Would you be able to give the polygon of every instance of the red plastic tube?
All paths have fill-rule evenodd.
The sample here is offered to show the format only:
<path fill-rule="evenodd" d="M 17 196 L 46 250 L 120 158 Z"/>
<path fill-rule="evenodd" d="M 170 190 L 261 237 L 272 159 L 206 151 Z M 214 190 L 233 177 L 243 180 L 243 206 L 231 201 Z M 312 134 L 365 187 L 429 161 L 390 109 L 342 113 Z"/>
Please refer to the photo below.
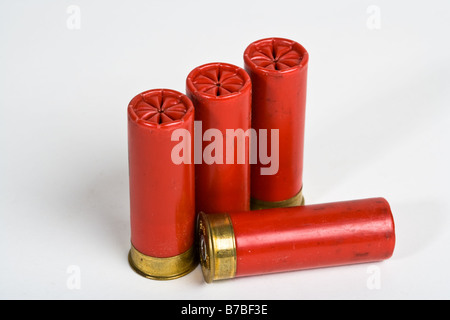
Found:
<path fill-rule="evenodd" d="M 269 209 L 247 212 L 239 212 L 211 215 L 201 214 L 199 221 L 199 229 L 202 269 L 207 282 L 222 279 L 263 274 L 377 261 L 387 259 L 392 256 L 395 244 L 395 230 L 393 217 L 388 202 L 382 198 L 367 199 L 294 207 Z"/>
<path fill-rule="evenodd" d="M 250 209 L 250 174 L 249 151 L 249 140 L 251 125 L 251 81 L 244 69 L 225 63 L 209 63 L 193 69 L 189 74 L 186 81 L 186 87 L 187 95 L 193 102 L 195 109 L 196 131 L 196 155 L 195 159 L 196 167 L 196 211 L 211 213 L 229 211 L 244 211 Z"/>
<path fill-rule="evenodd" d="M 279 130 L 279 168 L 275 174 L 262 174 L 261 168 L 266 167 L 258 158 L 258 163 L 252 164 L 251 173 L 251 186 L 252 208 L 256 209 L 299 205 L 303 203 L 302 189 L 303 185 L 303 159 L 307 78 L 308 54 L 304 47 L 295 41 L 279 38 L 269 38 L 256 41 L 249 45 L 244 52 L 245 69 L 250 76 L 253 88 L 252 107 L 252 126 L 261 136 L 261 129 L 267 130 L 268 137 L 272 135 L 274 130 Z M 268 155 L 274 150 L 273 145 L 269 144 L 268 149 Z"/>
<path fill-rule="evenodd" d="M 193 147 L 194 111 L 192 103 L 184 94 L 168 89 L 156 89 L 144 92 L 133 98 L 128 107 L 128 127 L 130 206 L 131 238 L 132 247 L 129 257 L 130 263 L 135 270 L 147 277 L 157 279 L 169 279 L 178 277 L 190 271 L 195 265 L 194 252 L 195 212 L 194 167 L 192 151 Z M 181 149 L 187 154 L 182 154 Z"/>

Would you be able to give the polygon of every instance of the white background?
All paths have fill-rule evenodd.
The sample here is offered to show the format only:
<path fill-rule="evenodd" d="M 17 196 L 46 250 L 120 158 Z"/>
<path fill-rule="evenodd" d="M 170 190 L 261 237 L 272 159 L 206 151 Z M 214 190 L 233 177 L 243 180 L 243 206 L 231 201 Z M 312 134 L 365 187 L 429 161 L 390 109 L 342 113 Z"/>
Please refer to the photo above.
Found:
<path fill-rule="evenodd" d="M 450 221 L 449 217 L 450 59 L 450 1 L 389 1 L 385 0 L 325 1 L 105 1 L 30 1 L 0 0 L 0 298 L 11 299 L 411 299 L 450 298 Z M 195 67 L 208 62 L 219 61 L 243 66 L 242 52 L 251 41 L 272 36 L 289 38 L 302 43 L 310 53 L 305 146 L 304 191 L 308 204 L 382 196 L 390 202 L 396 225 L 397 244 L 393 257 L 383 262 L 244 278 L 205 284 L 199 267 L 188 276 L 168 282 L 151 281 L 139 276 L 130 269 L 127 260 L 130 241 L 126 115 L 127 103 L 138 93 L 151 88 L 169 88 L 184 92 L 186 75 Z M 80 11 L 79 30 L 69 9 L 74 4 Z M 79 276 L 79 287 L 72 281 L 75 274 Z M 374 275 L 379 280 L 374 288 Z"/>

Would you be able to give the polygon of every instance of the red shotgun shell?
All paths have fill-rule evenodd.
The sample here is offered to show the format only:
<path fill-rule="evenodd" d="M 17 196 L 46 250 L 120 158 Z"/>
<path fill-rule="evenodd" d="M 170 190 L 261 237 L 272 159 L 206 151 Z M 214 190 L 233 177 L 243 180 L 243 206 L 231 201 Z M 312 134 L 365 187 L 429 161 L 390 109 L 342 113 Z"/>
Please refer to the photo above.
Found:
<path fill-rule="evenodd" d="M 244 211 L 250 209 L 250 174 L 249 151 L 249 138 L 251 126 L 251 81 L 244 69 L 225 63 L 209 63 L 193 69 L 189 74 L 186 81 L 186 88 L 187 94 L 194 104 L 196 125 L 195 133 L 196 137 L 195 156 L 196 170 L 196 211 L 211 213 L 229 211 Z"/>
<path fill-rule="evenodd" d="M 192 103 L 184 94 L 168 89 L 157 89 L 144 92 L 133 98 L 128 107 L 128 134 L 131 240 L 132 245 L 128 260 L 135 271 L 148 278 L 164 280 L 180 277 L 195 269 L 197 262 L 194 245 L 195 233 L 195 215 L 194 165 L 192 152 L 193 144 L 194 110 Z"/>
<path fill-rule="evenodd" d="M 312 205 L 210 215 L 201 213 L 199 218 L 198 229 L 200 248 L 200 261 L 205 280 L 207 283 L 217 280 L 237 277 L 288 271 L 378 261 L 386 259 L 392 256 L 395 244 L 395 230 L 393 218 L 388 202 L 382 198 L 367 199 Z"/>
<path fill-rule="evenodd" d="M 269 38 L 255 41 L 247 47 L 244 53 L 245 70 L 249 73 L 253 86 L 252 109 L 252 127 L 256 130 L 261 140 L 261 130 L 267 130 L 267 135 L 273 138 L 274 130 L 279 130 L 279 141 L 278 145 L 279 155 L 279 167 L 274 169 L 272 174 L 262 174 L 261 168 L 268 167 L 258 159 L 257 163 L 251 165 L 251 208 L 255 209 L 303 205 L 302 185 L 305 114 L 308 55 L 304 47 L 295 41 L 279 38 Z M 277 156 L 273 143 L 269 143 L 268 150 L 272 157 Z"/>

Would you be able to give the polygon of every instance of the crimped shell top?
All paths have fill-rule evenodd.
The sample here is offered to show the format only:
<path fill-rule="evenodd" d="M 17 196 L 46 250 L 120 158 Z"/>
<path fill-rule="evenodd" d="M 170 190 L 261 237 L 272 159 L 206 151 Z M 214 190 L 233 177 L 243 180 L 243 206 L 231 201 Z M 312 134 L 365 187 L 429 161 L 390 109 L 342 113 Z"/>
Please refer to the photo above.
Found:
<path fill-rule="evenodd" d="M 176 91 L 168 89 L 152 89 L 139 94 L 131 100 L 128 109 L 128 113 L 131 119 L 141 124 L 153 127 L 166 126 L 183 121 L 188 115 L 192 113 L 194 109 L 191 100 L 185 95 Z"/>
<path fill-rule="evenodd" d="M 288 72 L 302 67 L 308 63 L 308 54 L 304 47 L 292 40 L 280 38 L 268 38 L 252 42 L 246 49 L 244 53 L 244 61 L 247 67 L 249 67 L 253 70 L 257 70 L 265 72 L 271 72 L 279 73 Z"/>
<path fill-rule="evenodd" d="M 192 70 L 188 76 L 186 82 L 187 88 L 192 94 L 199 95 L 205 98 L 219 99 L 234 96 L 251 87 L 251 81 L 249 76 L 245 70 L 232 64 L 222 63 L 210 63 L 198 67 Z"/>

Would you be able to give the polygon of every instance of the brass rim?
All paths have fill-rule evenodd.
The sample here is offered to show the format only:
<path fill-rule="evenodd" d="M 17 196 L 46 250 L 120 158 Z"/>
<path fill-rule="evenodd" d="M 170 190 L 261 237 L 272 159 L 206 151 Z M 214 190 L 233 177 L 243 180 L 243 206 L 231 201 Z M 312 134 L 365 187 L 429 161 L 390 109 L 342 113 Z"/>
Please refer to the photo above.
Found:
<path fill-rule="evenodd" d="M 265 201 L 257 199 L 252 198 L 251 201 L 251 210 L 256 210 L 274 208 L 300 206 L 305 204 L 305 200 L 301 189 L 296 195 L 291 198 L 285 200 L 279 201 Z"/>
<path fill-rule="evenodd" d="M 200 262 L 204 278 L 208 284 L 215 280 L 234 278 L 236 273 L 236 247 L 234 234 L 231 219 L 227 213 L 205 215 L 202 211 L 199 215 L 198 225 Z"/>
<path fill-rule="evenodd" d="M 129 264 L 137 273 L 144 277 L 155 280 L 170 280 L 179 278 L 189 273 L 196 268 L 198 263 L 195 256 L 195 250 L 193 246 L 185 252 L 177 256 L 162 258 L 147 256 L 140 252 L 132 245 L 128 257 Z"/>

